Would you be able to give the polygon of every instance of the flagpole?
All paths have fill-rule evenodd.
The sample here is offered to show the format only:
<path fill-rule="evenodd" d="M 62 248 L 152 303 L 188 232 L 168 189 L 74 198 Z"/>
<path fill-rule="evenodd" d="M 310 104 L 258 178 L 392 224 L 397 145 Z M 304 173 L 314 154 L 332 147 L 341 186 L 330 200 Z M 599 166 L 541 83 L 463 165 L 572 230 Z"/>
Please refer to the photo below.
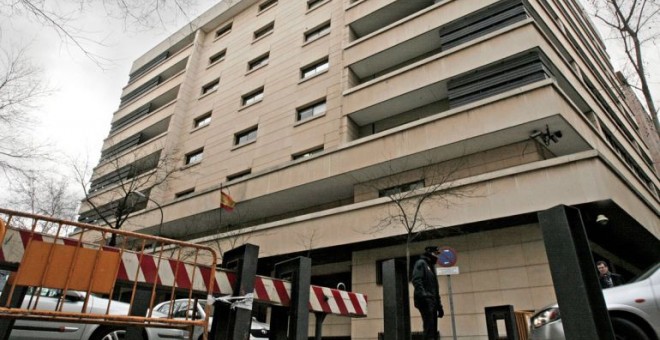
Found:
<path fill-rule="evenodd" d="M 220 213 L 219 220 L 219 224 L 218 229 L 220 232 L 221 228 L 222 218 L 222 214 L 223 206 L 222 208 L 223 190 L 223 183 L 221 183 L 220 186 L 220 210 L 219 215 Z"/>

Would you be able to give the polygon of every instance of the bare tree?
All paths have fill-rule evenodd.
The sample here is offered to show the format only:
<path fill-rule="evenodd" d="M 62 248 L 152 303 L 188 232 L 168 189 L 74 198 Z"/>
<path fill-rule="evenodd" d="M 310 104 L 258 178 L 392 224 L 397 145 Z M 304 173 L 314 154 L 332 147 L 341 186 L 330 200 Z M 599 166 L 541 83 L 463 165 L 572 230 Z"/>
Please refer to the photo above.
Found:
<path fill-rule="evenodd" d="M 638 84 L 630 84 L 642 93 L 647 108 L 653 119 L 656 131 L 660 134 L 660 121 L 658 117 L 658 112 L 649 83 L 649 71 L 646 53 L 652 53 L 657 50 L 657 41 L 660 36 L 660 2 L 656 0 L 588 0 L 594 9 L 594 16 L 615 33 L 618 41 L 622 44 L 627 63 L 631 67 Z M 647 47 L 652 47 L 648 51 Z"/>
<path fill-rule="evenodd" d="M 30 161 L 45 158 L 46 153 L 42 146 L 36 145 L 27 137 L 29 128 L 33 123 L 32 111 L 37 106 L 38 100 L 49 92 L 41 79 L 41 71 L 32 65 L 26 55 L 25 50 L 10 51 L 0 50 L 0 168 L 7 178 L 14 174 L 25 177 L 29 176 Z"/>
<path fill-rule="evenodd" d="M 461 171 L 464 167 L 464 160 L 455 160 L 433 165 L 431 161 L 427 161 L 427 165 L 415 169 L 402 172 L 389 163 L 384 175 L 379 179 L 362 184 L 363 188 L 375 193 L 380 197 L 385 197 L 389 199 L 388 213 L 373 226 L 369 228 L 369 233 L 377 233 L 392 228 L 402 228 L 405 233 L 405 239 L 407 276 L 410 272 L 410 245 L 424 232 L 438 229 L 438 221 L 430 220 L 425 216 L 425 210 L 431 207 L 438 207 L 448 208 L 462 199 L 474 197 L 473 190 L 463 186 L 455 185 L 455 181 L 464 175 Z"/>
<path fill-rule="evenodd" d="M 80 199 L 76 194 L 71 191 L 71 186 L 70 179 L 64 176 L 46 171 L 35 172 L 31 171 L 27 175 L 15 178 L 10 185 L 10 194 L 7 204 L 13 209 L 55 218 L 69 220 L 73 219 L 77 213 L 77 209 Z M 38 221 L 39 225 L 37 227 L 40 232 L 51 234 L 56 233 L 59 226 L 49 222 L 43 221 Z M 60 234 L 66 234 L 72 230 L 59 230 Z M 22 222 L 17 220 L 13 223 L 20 226 Z M 25 225 L 22 227 L 31 228 L 31 225 Z"/>
<path fill-rule="evenodd" d="M 54 2 L 39 0 L 0 0 L 0 17 L 9 20 L 17 17 L 48 27 L 57 34 L 63 44 L 72 44 L 88 58 L 100 66 L 107 60 L 95 53 L 91 47 L 98 45 L 99 41 L 90 39 L 80 19 L 87 13 L 100 10 L 104 12 L 110 18 L 123 21 L 125 29 L 151 29 L 159 26 L 165 27 L 176 22 L 179 17 L 183 16 L 189 22 L 188 11 L 197 5 L 198 0 L 95 0 L 90 1 L 82 0 L 67 0 Z"/>
<path fill-rule="evenodd" d="M 102 160 L 102 165 L 110 170 L 90 181 L 87 180 L 90 169 L 85 166 L 73 165 L 77 178 L 85 191 L 82 209 L 90 208 L 80 214 L 79 220 L 83 222 L 102 224 L 116 230 L 121 229 L 124 224 L 134 212 L 146 208 L 152 189 L 162 185 L 166 185 L 167 181 L 175 178 L 178 171 L 177 158 L 173 156 L 174 152 L 162 155 L 160 151 L 141 157 L 140 153 L 127 156 L 114 156 L 106 160 Z M 112 234 L 109 245 L 116 246 L 116 234 Z"/>

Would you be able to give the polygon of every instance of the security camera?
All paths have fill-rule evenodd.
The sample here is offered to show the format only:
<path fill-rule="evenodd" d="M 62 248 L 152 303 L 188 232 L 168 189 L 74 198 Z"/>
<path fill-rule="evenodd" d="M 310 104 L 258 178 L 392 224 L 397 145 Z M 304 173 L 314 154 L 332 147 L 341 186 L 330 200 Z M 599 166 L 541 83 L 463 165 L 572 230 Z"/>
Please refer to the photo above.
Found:
<path fill-rule="evenodd" d="M 542 132 L 538 130 L 535 130 L 528 136 L 533 139 L 538 137 L 541 136 Z"/>
<path fill-rule="evenodd" d="M 336 287 L 338 290 L 342 290 L 344 291 L 346 290 L 346 286 L 343 282 L 339 282 Z"/>
<path fill-rule="evenodd" d="M 599 225 L 604 226 L 608 224 L 609 220 L 605 215 L 601 214 L 597 216 L 596 221 Z"/>

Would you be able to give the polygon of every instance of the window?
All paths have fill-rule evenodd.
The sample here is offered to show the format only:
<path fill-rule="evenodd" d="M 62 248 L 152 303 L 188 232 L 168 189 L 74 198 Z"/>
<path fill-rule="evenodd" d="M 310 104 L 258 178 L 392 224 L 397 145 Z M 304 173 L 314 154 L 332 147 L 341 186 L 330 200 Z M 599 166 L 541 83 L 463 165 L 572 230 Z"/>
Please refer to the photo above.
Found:
<path fill-rule="evenodd" d="M 190 153 L 185 156 L 186 157 L 185 164 L 188 165 L 195 164 L 201 162 L 203 158 L 203 149 L 199 149 Z"/>
<path fill-rule="evenodd" d="M 226 53 L 226 49 L 223 50 L 209 57 L 209 64 L 213 64 L 218 62 L 222 60 L 224 60 Z"/>
<path fill-rule="evenodd" d="M 251 169 L 249 169 L 233 174 L 227 176 L 227 181 L 235 180 L 236 179 L 247 176 L 247 175 L 251 174 Z"/>
<path fill-rule="evenodd" d="M 222 27 L 216 31 L 215 36 L 217 38 L 229 33 L 230 32 L 231 32 L 232 27 L 232 23 L 230 23 Z"/>
<path fill-rule="evenodd" d="M 213 92 L 217 90 L 219 86 L 219 79 L 217 79 L 203 86 L 202 89 L 201 94 L 204 95 Z"/>
<path fill-rule="evenodd" d="M 330 33 L 330 23 L 329 21 L 325 23 L 304 33 L 304 40 L 305 42 L 309 42 L 317 39 Z"/>
<path fill-rule="evenodd" d="M 306 151 L 292 155 L 292 159 L 295 160 L 310 157 L 320 153 L 324 150 L 323 146 L 319 146 L 321 147 L 316 148 Z"/>
<path fill-rule="evenodd" d="M 298 121 L 304 120 L 312 117 L 322 115 L 326 110 L 326 103 L 325 99 L 315 103 L 301 108 L 297 110 L 297 117 L 296 117 Z"/>
<path fill-rule="evenodd" d="M 257 128 L 256 126 L 254 127 L 239 133 L 235 134 L 234 139 L 234 144 L 238 146 L 238 145 L 242 145 L 250 142 L 256 140 L 257 134 Z"/>
<path fill-rule="evenodd" d="M 322 60 L 311 65 L 305 67 L 301 69 L 301 77 L 302 79 L 306 79 L 327 71 L 329 67 L 328 59 L 326 58 Z"/>
<path fill-rule="evenodd" d="M 259 12 L 262 12 L 267 9 L 270 8 L 278 3 L 278 0 L 266 0 L 258 6 L 259 8 Z"/>
<path fill-rule="evenodd" d="M 263 98 L 263 88 L 258 89 L 252 92 L 242 96 L 242 104 L 243 106 L 247 106 L 260 102 Z"/>
<path fill-rule="evenodd" d="M 398 194 L 410 191 L 424 187 L 424 180 L 421 180 L 413 182 L 404 184 L 380 190 L 379 193 L 379 197 L 384 197 Z"/>
<path fill-rule="evenodd" d="M 259 39 L 269 34 L 273 31 L 274 27 L 274 22 L 272 22 L 254 32 L 253 37 L 254 41 L 255 40 Z"/>
<path fill-rule="evenodd" d="M 180 198 L 191 195 L 191 194 L 195 192 L 195 188 L 190 188 L 175 194 L 175 198 Z"/>
<path fill-rule="evenodd" d="M 211 112 L 206 113 L 194 119 L 194 128 L 200 128 L 209 125 L 211 121 Z"/>
<path fill-rule="evenodd" d="M 307 9 L 310 10 L 314 8 L 318 7 L 327 0 L 308 0 L 307 3 Z"/>
<path fill-rule="evenodd" d="M 248 62 L 248 70 L 250 71 L 266 65 L 268 64 L 269 60 L 269 53 L 267 53 L 253 60 Z"/>

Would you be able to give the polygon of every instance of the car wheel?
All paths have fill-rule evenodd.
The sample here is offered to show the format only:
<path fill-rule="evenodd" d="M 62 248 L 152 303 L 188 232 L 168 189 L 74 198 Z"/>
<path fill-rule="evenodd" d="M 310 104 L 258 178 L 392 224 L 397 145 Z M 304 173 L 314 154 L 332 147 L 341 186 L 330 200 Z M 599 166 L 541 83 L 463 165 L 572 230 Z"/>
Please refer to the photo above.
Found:
<path fill-rule="evenodd" d="M 125 330 L 114 329 L 108 328 L 104 328 L 106 329 L 102 329 L 99 331 L 95 332 L 95 334 L 90 337 L 90 340 L 121 340 L 125 339 Z"/>
<path fill-rule="evenodd" d="M 622 318 L 612 317 L 611 320 L 616 340 L 650 340 L 646 333 L 639 326 L 632 322 Z"/>

